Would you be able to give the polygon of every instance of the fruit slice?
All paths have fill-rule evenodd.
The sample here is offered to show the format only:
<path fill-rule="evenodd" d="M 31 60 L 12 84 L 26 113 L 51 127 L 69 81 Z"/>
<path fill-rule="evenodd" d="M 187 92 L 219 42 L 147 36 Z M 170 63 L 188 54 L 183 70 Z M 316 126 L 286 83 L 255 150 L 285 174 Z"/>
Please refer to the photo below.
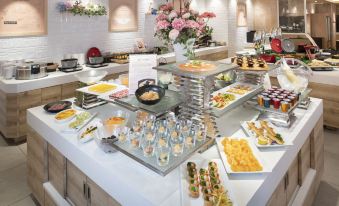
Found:
<path fill-rule="evenodd" d="M 268 139 L 262 136 L 259 136 L 258 139 L 258 144 L 261 145 L 268 145 L 269 141 L 268 143 Z"/>

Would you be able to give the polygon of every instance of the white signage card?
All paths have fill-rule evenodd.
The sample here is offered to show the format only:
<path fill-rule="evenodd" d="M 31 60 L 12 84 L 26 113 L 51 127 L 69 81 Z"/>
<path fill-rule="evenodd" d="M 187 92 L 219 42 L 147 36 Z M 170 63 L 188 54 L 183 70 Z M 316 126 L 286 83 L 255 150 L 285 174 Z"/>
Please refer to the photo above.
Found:
<path fill-rule="evenodd" d="M 138 87 L 143 85 L 146 84 L 157 84 L 157 71 L 152 68 L 157 66 L 157 55 L 155 54 L 148 54 L 146 55 L 130 55 L 129 58 L 129 93 L 133 95 L 138 88 Z"/>

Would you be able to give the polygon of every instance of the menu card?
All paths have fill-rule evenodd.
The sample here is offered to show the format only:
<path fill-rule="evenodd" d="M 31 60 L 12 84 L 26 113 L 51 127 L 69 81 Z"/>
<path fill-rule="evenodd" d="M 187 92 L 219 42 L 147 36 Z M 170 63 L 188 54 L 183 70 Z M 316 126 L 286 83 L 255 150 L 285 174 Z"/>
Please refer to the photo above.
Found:
<path fill-rule="evenodd" d="M 157 71 L 151 68 L 158 66 L 157 65 L 157 55 L 153 54 L 149 54 L 145 55 L 130 55 L 129 58 L 129 94 L 134 94 L 137 89 L 142 86 L 149 84 L 156 84 L 157 82 Z"/>

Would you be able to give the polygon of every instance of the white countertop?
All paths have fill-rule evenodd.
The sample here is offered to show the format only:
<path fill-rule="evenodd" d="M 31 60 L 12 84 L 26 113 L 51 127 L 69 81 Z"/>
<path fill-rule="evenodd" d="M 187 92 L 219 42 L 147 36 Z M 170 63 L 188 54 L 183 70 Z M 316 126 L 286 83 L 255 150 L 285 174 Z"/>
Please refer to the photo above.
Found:
<path fill-rule="evenodd" d="M 181 204 L 180 191 L 180 185 L 179 168 L 176 169 L 164 177 L 159 175 L 119 152 L 111 154 L 107 154 L 100 150 L 94 141 L 84 144 L 78 143 L 76 135 L 60 133 L 62 126 L 54 121 L 54 116 L 43 111 L 42 106 L 28 109 L 27 118 L 28 124 L 64 155 L 68 159 L 109 194 L 122 204 L 127 206 L 142 205 L 161 205 L 172 206 Z M 262 158 L 267 164 L 272 166 L 273 172 L 259 175 L 247 175 L 229 176 L 231 186 L 238 205 L 263 205 L 267 202 L 306 140 L 323 112 L 323 100 L 312 98 L 312 102 L 308 110 L 295 109 L 295 113 L 298 118 L 291 128 L 287 131 L 287 135 L 291 138 L 294 144 L 286 149 L 273 149 L 260 152 Z M 220 158 L 215 146 L 214 146 L 202 154 L 197 154 L 191 159 L 211 159 Z M 111 104 L 108 104 L 93 110 L 100 111 L 112 111 L 115 106 Z M 246 137 L 240 128 L 233 136 Z"/>
<path fill-rule="evenodd" d="M 314 71 L 312 75 L 309 80 L 310 80 L 310 82 L 325 84 L 329 85 L 338 86 L 339 86 L 339 68 L 335 68 L 334 71 Z"/>
<path fill-rule="evenodd" d="M 60 71 L 55 72 L 51 72 L 48 76 L 43 78 L 31 80 L 20 80 L 12 79 L 8 80 L 0 79 L 0 88 L 3 92 L 8 93 L 18 93 L 36 89 L 38 89 L 68 83 L 78 81 L 74 76 L 74 74 L 83 72 L 88 71 L 95 68 L 91 68 L 84 66 L 82 67 L 85 68 L 81 71 L 69 73 L 60 72 Z M 94 69 L 96 70 L 106 70 L 110 74 L 124 72 L 128 71 L 129 64 L 116 64 L 112 63 L 108 66 Z M 212 47 L 202 48 L 195 50 L 197 56 L 200 56 L 214 53 L 227 50 L 227 46 L 220 46 L 218 47 Z M 158 55 L 158 59 L 165 58 L 169 62 L 175 62 L 175 53 L 167 53 L 169 54 Z"/>

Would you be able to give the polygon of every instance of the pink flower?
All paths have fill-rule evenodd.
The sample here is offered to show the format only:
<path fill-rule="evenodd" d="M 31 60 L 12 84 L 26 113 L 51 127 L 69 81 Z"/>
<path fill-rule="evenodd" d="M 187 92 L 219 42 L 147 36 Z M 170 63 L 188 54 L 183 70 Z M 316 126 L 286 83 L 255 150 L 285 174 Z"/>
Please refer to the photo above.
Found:
<path fill-rule="evenodd" d="M 201 30 L 206 26 L 206 22 L 202 19 L 198 18 L 200 19 L 197 19 L 197 23 L 199 24 L 199 29 Z"/>
<path fill-rule="evenodd" d="M 165 13 L 161 13 L 157 15 L 156 20 L 156 21 L 160 21 L 165 20 L 168 18 L 167 15 L 163 14 Z"/>
<path fill-rule="evenodd" d="M 191 16 L 190 13 L 186 13 L 182 15 L 182 18 L 187 19 Z"/>
<path fill-rule="evenodd" d="M 212 12 L 205 12 L 199 16 L 201 17 L 199 18 L 214 18 L 217 16 Z"/>
<path fill-rule="evenodd" d="M 179 34 L 179 31 L 175 29 L 172 29 L 169 33 L 169 38 L 173 41 L 175 41 L 177 38 Z"/>
<path fill-rule="evenodd" d="M 177 15 L 178 17 L 177 12 L 173 11 L 168 15 L 168 19 L 170 20 L 177 17 Z"/>
<path fill-rule="evenodd" d="M 200 27 L 199 23 L 195 22 L 197 21 L 191 20 L 187 20 L 186 23 L 186 28 L 189 28 L 196 29 Z"/>
<path fill-rule="evenodd" d="M 175 18 L 172 23 L 172 27 L 177 30 L 180 31 L 184 28 L 185 28 L 186 24 L 185 20 L 181 18 Z"/>
<path fill-rule="evenodd" d="M 170 25 L 170 23 L 169 22 L 165 20 L 160 20 L 162 21 L 157 22 L 156 29 L 157 27 L 157 30 L 167 29 Z"/>

